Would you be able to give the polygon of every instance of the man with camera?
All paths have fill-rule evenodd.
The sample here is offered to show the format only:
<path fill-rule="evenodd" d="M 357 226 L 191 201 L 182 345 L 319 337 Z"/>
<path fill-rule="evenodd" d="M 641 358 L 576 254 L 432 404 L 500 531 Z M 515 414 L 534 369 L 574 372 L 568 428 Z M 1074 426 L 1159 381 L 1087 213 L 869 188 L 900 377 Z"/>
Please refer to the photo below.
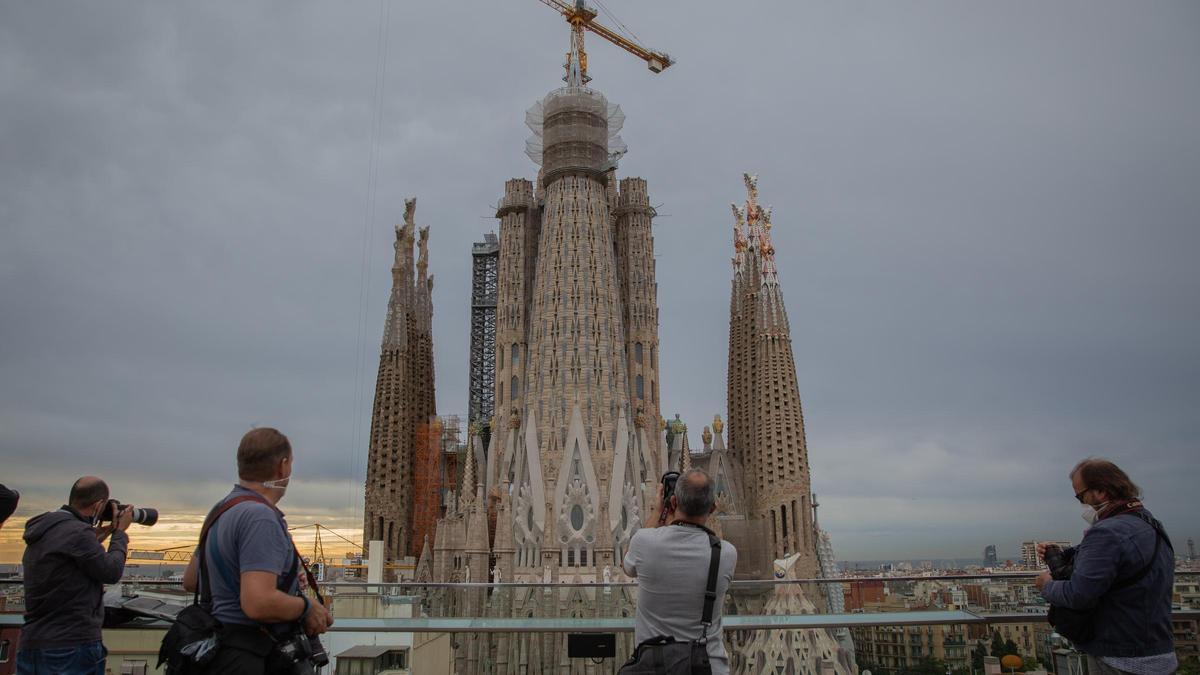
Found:
<path fill-rule="evenodd" d="M 1084 505 L 1083 519 L 1090 525 L 1078 546 L 1063 550 L 1054 545 L 1038 544 L 1038 551 L 1050 569 L 1037 577 L 1036 585 L 1051 606 L 1051 621 L 1057 630 L 1088 655 L 1090 675 L 1173 673 L 1177 667 L 1171 623 L 1171 599 L 1174 571 L 1174 557 L 1171 543 L 1159 522 L 1142 506 L 1139 489 L 1124 471 L 1108 460 L 1087 458 L 1069 473 L 1075 498 Z"/>
<path fill-rule="evenodd" d="M 715 489 L 710 476 L 702 469 L 691 469 L 681 474 L 669 472 L 658 487 L 655 504 L 643 528 L 634 533 L 623 561 L 625 573 L 638 580 L 638 600 L 635 621 L 635 641 L 639 646 L 662 635 L 680 642 L 702 640 L 707 651 L 712 674 L 721 675 L 730 673 L 721 624 L 723 599 L 732 579 L 737 560 L 737 550 L 728 542 L 719 542 L 719 556 L 715 573 L 715 595 L 705 598 L 717 539 L 706 526 L 708 518 L 716 509 Z M 710 611 L 709 623 L 704 625 L 701 618 Z M 624 672 L 639 672 L 633 667 Z"/>
<path fill-rule="evenodd" d="M 109 498 L 109 488 L 100 478 L 87 476 L 77 480 L 71 489 L 68 502 L 58 510 L 35 516 L 26 523 L 24 538 L 26 548 L 23 558 L 25 601 L 26 608 L 17 660 L 17 672 L 21 675 L 104 675 L 106 660 L 101 631 L 104 615 L 102 602 L 104 584 L 118 583 L 123 575 L 128 541 L 125 531 L 133 520 L 133 506 L 121 506 Z M 106 552 L 101 541 L 112 535 Z M 103 518 L 111 521 L 108 526 L 99 527 Z"/>
<path fill-rule="evenodd" d="M 310 663 L 319 663 L 324 654 L 316 637 L 334 623 L 330 612 L 319 602 L 311 601 L 300 591 L 306 575 L 288 531 L 284 515 L 276 506 L 285 494 L 293 469 L 293 452 L 287 437 L 273 428 L 256 428 L 244 435 L 237 450 L 238 484 L 210 513 L 206 532 L 185 573 L 184 587 L 191 592 L 205 584 L 211 594 L 211 614 L 220 624 L 218 635 L 219 652 L 205 668 L 208 673 L 270 675 L 277 673 L 312 672 Z"/>

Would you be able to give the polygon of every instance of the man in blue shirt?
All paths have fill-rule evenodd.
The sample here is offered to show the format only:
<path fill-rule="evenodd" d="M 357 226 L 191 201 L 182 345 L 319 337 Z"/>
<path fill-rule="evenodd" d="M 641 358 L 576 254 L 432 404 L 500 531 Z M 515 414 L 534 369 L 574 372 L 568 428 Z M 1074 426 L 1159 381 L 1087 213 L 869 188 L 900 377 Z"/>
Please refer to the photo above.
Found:
<path fill-rule="evenodd" d="M 301 568 L 282 513 L 275 506 L 285 494 L 292 473 L 293 453 L 287 437 L 273 428 L 257 428 L 244 435 L 237 452 L 239 482 L 215 508 L 237 497 L 253 497 L 226 510 L 212 525 L 203 551 L 196 549 L 185 575 L 184 588 L 194 591 L 198 583 L 198 561 L 203 554 L 212 596 L 212 615 L 222 624 L 219 654 L 209 666 L 209 673 L 262 675 L 290 671 L 279 656 L 277 643 L 293 634 L 300 625 L 309 637 L 324 633 L 334 621 L 327 608 L 300 593 Z"/>
<path fill-rule="evenodd" d="M 1127 474 L 1109 460 L 1089 459 L 1080 462 L 1070 473 L 1075 498 L 1084 505 L 1083 519 L 1090 524 L 1080 544 L 1064 553 L 1074 566 L 1069 580 L 1055 580 L 1045 571 L 1035 581 L 1044 598 L 1052 605 L 1091 613 L 1094 632 L 1090 638 L 1074 645 L 1088 655 L 1090 675 L 1115 675 L 1122 672 L 1148 675 L 1175 673 L 1177 665 L 1171 623 L 1171 596 L 1173 584 L 1174 558 L 1170 543 L 1139 499 L 1140 491 Z M 1038 544 L 1038 553 L 1044 558 L 1045 544 Z"/>

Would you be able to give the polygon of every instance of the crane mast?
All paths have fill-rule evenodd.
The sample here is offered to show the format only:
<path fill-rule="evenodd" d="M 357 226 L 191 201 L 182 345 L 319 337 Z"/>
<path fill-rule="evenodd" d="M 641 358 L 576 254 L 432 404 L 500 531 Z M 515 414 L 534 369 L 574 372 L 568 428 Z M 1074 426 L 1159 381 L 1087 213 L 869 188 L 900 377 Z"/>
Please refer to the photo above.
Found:
<path fill-rule="evenodd" d="M 584 30 L 590 31 L 646 62 L 649 69 L 655 73 L 660 73 L 675 62 L 666 53 L 654 51 L 625 38 L 611 29 L 595 21 L 598 12 L 585 4 L 583 0 L 577 0 L 573 5 L 561 0 L 539 0 L 544 4 L 553 8 L 565 18 L 571 27 L 571 50 L 567 52 L 565 65 L 566 73 L 564 79 L 570 86 L 582 86 L 592 79 L 587 75 L 587 57 L 584 44 Z"/>

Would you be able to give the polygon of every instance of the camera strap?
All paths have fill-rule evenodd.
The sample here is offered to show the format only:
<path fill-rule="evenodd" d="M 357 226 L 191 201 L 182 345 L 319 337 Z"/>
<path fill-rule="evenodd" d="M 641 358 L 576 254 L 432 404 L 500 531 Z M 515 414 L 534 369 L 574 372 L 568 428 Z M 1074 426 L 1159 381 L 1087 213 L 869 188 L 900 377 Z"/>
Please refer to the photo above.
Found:
<path fill-rule="evenodd" d="M 708 528 L 702 525 L 677 520 L 674 525 L 695 527 L 705 532 L 708 538 L 711 553 L 701 618 L 701 635 L 698 641 L 702 644 L 706 644 L 708 629 L 712 623 L 712 617 L 717 596 L 716 589 L 719 571 L 719 566 L 721 550 L 721 540 Z"/>

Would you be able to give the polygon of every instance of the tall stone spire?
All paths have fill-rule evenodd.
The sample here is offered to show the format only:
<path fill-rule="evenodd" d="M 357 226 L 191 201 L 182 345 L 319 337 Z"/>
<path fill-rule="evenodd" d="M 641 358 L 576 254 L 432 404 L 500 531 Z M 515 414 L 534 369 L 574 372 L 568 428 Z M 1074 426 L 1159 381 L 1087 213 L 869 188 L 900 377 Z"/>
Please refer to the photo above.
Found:
<path fill-rule="evenodd" d="M 510 179 L 497 206 L 499 249 L 496 265 L 495 410 L 486 460 L 475 466 L 477 491 L 468 518 L 495 517 L 494 529 L 462 522 L 460 515 L 446 516 L 436 530 L 433 567 L 440 580 L 450 580 L 458 572 L 444 561 L 470 560 L 471 574 L 477 575 L 476 558 L 489 562 L 493 579 L 517 582 L 595 581 L 619 572 L 626 546 L 643 521 L 645 508 L 667 463 L 666 445 L 655 427 L 661 411 L 656 287 L 652 229 L 653 211 L 643 179 L 618 179 L 614 168 L 625 147 L 619 136 L 624 113 L 581 79 L 568 79 L 568 86 L 553 91 L 528 110 L 525 121 L 533 133 L 525 152 L 540 166 L 536 184 L 526 179 Z M 562 650 L 534 636 L 511 635 L 493 641 L 494 663 L 526 664 L 531 673 L 557 671 L 570 667 Z M 493 600 L 492 610 L 519 616 L 532 597 L 507 595 L 508 608 Z M 489 638 L 482 637 L 456 650 L 464 655 L 463 668 L 471 670 L 472 657 Z M 576 611 L 556 605 L 555 612 Z"/>
<path fill-rule="evenodd" d="M 421 542 L 413 540 L 414 468 L 418 432 L 428 433 L 427 425 L 436 413 L 433 377 L 431 278 L 427 274 L 427 252 L 428 228 L 420 229 L 420 259 L 414 266 L 415 198 L 405 200 L 404 223 L 395 227 L 394 260 L 392 270 L 392 282 L 379 361 L 369 443 L 364 514 L 364 540 L 384 540 L 386 558 L 392 559 L 418 553 L 412 548 Z"/>
<path fill-rule="evenodd" d="M 745 470 L 746 511 L 749 516 L 767 519 L 775 558 L 798 554 L 795 567 L 802 576 L 817 576 L 817 540 L 811 517 L 810 478 L 802 408 L 799 394 L 789 324 L 777 271 L 774 246 L 771 237 L 771 211 L 758 203 L 757 176 L 744 175 L 748 198 L 743 206 L 734 205 L 734 251 L 731 299 L 728 386 L 729 449 Z"/>

